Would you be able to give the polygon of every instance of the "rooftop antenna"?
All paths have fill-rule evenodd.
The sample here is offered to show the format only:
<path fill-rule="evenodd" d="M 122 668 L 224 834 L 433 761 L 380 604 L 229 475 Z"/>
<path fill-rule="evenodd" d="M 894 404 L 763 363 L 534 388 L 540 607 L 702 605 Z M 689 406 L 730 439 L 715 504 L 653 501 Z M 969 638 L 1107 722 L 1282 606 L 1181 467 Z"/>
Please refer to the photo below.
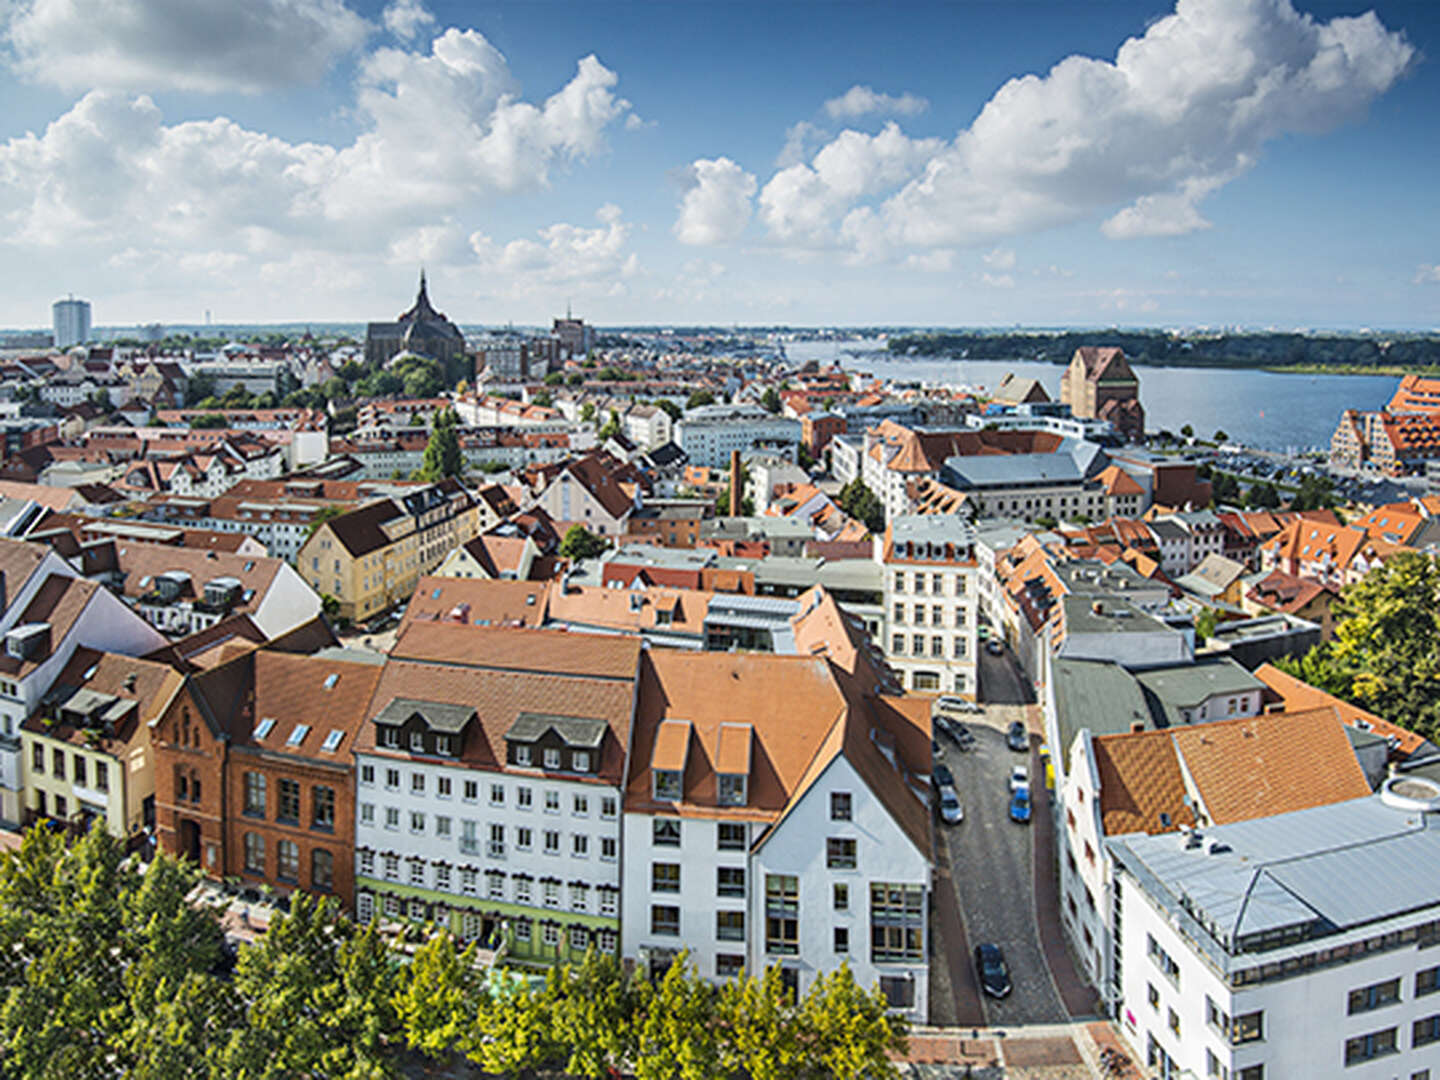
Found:
<path fill-rule="evenodd" d="M 567 298 L 567 313 L 566 317 L 568 321 L 573 319 L 572 306 L 572 302 L 570 298 Z"/>

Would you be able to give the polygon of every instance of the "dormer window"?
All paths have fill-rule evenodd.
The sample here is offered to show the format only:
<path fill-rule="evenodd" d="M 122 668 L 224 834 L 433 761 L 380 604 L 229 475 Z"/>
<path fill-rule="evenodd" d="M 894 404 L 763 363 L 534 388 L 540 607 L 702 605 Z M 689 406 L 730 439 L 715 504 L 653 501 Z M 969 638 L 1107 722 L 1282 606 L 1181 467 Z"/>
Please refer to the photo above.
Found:
<path fill-rule="evenodd" d="M 435 738 L 435 753 L 444 756 L 449 756 L 452 754 L 451 741 L 451 737 L 447 735 L 437 735 Z"/>
<path fill-rule="evenodd" d="M 543 753 L 544 768 L 549 769 L 559 769 L 561 766 L 561 754 L 559 748 L 546 748 Z"/>
<path fill-rule="evenodd" d="M 717 802 L 723 806 L 744 806 L 747 801 L 746 788 L 746 775 L 720 774 L 718 778 L 718 787 Z"/>
<path fill-rule="evenodd" d="M 586 772 L 590 771 L 590 756 L 588 752 L 584 751 L 574 751 L 572 754 L 572 770 L 578 772 Z"/>
<path fill-rule="evenodd" d="M 658 801 L 678 801 L 682 795 L 682 773 L 677 770 L 655 770 L 653 774 L 654 780 L 654 798 Z"/>
<path fill-rule="evenodd" d="M 424 752 L 424 736 L 422 732 L 411 732 L 409 742 L 411 752 L 420 753 Z"/>
<path fill-rule="evenodd" d="M 400 734 L 399 730 L 391 727 L 385 727 L 381 729 L 382 735 L 382 746 L 389 748 L 399 748 L 400 744 Z"/>
<path fill-rule="evenodd" d="M 518 745 L 515 750 L 515 760 L 517 765 L 529 766 L 532 762 L 531 747 L 527 745 Z"/>

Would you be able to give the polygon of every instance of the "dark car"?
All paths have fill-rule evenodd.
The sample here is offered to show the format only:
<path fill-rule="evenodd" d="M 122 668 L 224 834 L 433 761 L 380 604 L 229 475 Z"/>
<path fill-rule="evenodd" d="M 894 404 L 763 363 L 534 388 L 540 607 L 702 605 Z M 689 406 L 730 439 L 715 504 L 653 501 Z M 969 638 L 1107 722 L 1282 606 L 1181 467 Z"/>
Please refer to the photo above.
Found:
<path fill-rule="evenodd" d="M 1011 820 L 1017 823 L 1028 824 L 1031 819 L 1031 805 L 1029 789 L 1022 787 L 1014 790 L 1012 794 L 1009 809 L 1009 813 Z"/>
<path fill-rule="evenodd" d="M 988 653 L 995 656 L 1003 655 L 1004 648 L 1001 642 L 994 638 L 989 638 L 985 644 L 985 648 Z"/>
<path fill-rule="evenodd" d="M 1007 744 L 1011 750 L 1018 752 L 1027 752 L 1029 748 L 1029 738 L 1027 730 L 1022 721 L 1011 721 L 1007 731 Z"/>
<path fill-rule="evenodd" d="M 932 772 L 932 783 L 937 790 L 947 786 L 954 788 L 955 783 L 953 774 L 949 768 L 942 763 L 937 763 Z"/>
<path fill-rule="evenodd" d="M 993 997 L 1002 998 L 1008 995 L 1012 989 L 1010 975 L 1003 953 L 998 945 L 990 944 L 981 944 L 976 947 L 974 951 L 977 974 L 984 992 Z"/>

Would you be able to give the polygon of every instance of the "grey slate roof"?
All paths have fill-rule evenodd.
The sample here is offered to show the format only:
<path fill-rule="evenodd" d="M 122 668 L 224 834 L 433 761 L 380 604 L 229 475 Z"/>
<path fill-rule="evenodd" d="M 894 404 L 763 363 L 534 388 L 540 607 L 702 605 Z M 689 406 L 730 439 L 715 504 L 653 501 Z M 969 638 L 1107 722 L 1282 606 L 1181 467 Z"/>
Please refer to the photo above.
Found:
<path fill-rule="evenodd" d="M 1204 843 L 1190 848 L 1176 835 L 1132 836 L 1107 840 L 1109 851 L 1167 909 L 1190 916 L 1222 952 L 1231 954 L 1230 967 L 1253 966 L 1260 958 L 1234 958 L 1246 938 L 1304 926 L 1313 939 L 1440 905 L 1435 868 L 1440 865 L 1440 814 L 1391 807 L 1378 795 L 1203 830 Z M 1314 943 L 1296 948 L 1313 952 Z M 1292 944 L 1275 938 L 1275 946 Z"/>
<path fill-rule="evenodd" d="M 505 740 L 531 743 L 542 737 L 553 729 L 568 746 L 596 749 L 600 746 L 608 726 L 605 721 L 590 718 L 530 713 L 520 713 L 505 734 Z"/>
<path fill-rule="evenodd" d="M 373 719 L 375 723 L 390 726 L 401 726 L 413 716 L 419 715 L 431 730 L 451 734 L 460 732 L 468 721 L 476 715 L 475 710 L 469 707 L 404 698 L 394 698 Z"/>
<path fill-rule="evenodd" d="M 1137 722 L 1148 729 L 1154 726 L 1144 697 L 1134 677 L 1118 664 L 1110 661 L 1080 660 L 1057 658 L 1051 664 L 1061 745 L 1054 750 L 1067 759 L 1071 745 L 1080 729 L 1088 728 L 1094 736 L 1129 732 Z"/>
<path fill-rule="evenodd" d="M 1200 660 L 1190 665 L 1180 665 L 1137 672 L 1136 677 L 1147 693 L 1159 702 L 1163 709 L 1163 719 L 1171 723 L 1181 723 L 1178 709 L 1195 707 L 1208 698 L 1218 694 L 1238 694 L 1265 689 L 1265 685 L 1237 662 L 1227 657 Z"/>

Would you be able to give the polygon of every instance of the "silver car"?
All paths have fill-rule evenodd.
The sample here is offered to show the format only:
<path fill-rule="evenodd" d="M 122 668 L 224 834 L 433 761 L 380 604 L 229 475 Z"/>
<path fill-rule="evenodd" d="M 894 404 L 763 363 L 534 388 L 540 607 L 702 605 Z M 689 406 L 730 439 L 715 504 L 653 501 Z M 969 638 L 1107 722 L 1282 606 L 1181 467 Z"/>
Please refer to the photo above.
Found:
<path fill-rule="evenodd" d="M 939 803 L 941 818 L 947 824 L 957 824 L 963 821 L 963 809 L 956 790 L 952 785 L 945 785 L 939 789 Z"/>

